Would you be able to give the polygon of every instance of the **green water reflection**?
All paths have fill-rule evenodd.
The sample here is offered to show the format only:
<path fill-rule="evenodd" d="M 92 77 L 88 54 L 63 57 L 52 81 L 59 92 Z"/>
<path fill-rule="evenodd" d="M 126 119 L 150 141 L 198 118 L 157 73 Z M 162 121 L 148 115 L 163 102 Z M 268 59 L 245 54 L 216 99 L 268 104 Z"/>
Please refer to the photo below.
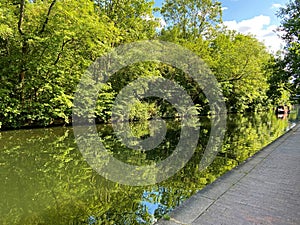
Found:
<path fill-rule="evenodd" d="M 245 115 L 229 115 L 227 130 L 222 149 L 214 161 L 206 170 L 199 172 L 198 167 L 209 136 L 210 124 L 209 118 L 201 118 L 201 131 L 199 143 L 194 155 L 187 165 L 173 177 L 159 184 L 143 187 L 133 187 L 117 184 L 104 179 L 91 169 L 82 157 L 76 146 L 71 128 L 57 128 L 10 131 L 0 132 L 0 180 L 0 224 L 6 225 L 19 224 L 64 224 L 150 224 L 199 190 L 255 153 L 260 149 L 284 133 L 297 119 L 299 112 L 295 110 L 288 119 L 277 118 L 272 112 L 268 112 Z M 168 130 L 166 139 L 154 150 L 143 153 L 127 149 L 117 141 L 109 125 L 98 126 L 99 134 L 103 140 L 106 147 L 111 150 L 115 157 L 125 162 L 137 165 L 150 164 L 164 159 L 170 155 L 178 142 L 180 135 L 180 122 L 171 121 L 167 123 Z M 147 124 L 131 124 L 134 135 L 145 138 L 150 135 Z"/>

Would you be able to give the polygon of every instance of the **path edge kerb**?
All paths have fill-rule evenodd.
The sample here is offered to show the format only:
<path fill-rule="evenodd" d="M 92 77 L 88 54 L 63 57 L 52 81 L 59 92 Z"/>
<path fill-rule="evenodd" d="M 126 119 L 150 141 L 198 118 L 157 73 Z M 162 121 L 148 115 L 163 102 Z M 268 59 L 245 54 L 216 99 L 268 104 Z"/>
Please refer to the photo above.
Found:
<path fill-rule="evenodd" d="M 165 225 L 180 224 L 185 225 L 190 224 L 203 214 L 208 208 L 212 205 L 223 195 L 248 174 L 252 170 L 257 166 L 263 162 L 268 156 L 285 142 L 296 130 L 300 129 L 300 124 L 298 121 L 295 126 L 291 128 L 283 134 L 250 157 L 231 170 L 225 173 L 214 181 L 196 193 L 186 200 L 180 205 L 173 210 L 170 214 L 170 220 L 166 220 L 162 218 L 155 224 L 158 225 Z M 198 209 L 194 209 L 196 205 Z"/>

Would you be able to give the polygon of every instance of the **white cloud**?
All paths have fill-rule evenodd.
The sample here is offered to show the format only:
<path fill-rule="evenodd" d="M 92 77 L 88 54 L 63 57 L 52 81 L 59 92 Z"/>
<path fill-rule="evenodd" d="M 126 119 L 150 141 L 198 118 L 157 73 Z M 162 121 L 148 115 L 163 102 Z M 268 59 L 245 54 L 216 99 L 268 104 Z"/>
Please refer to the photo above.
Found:
<path fill-rule="evenodd" d="M 155 19 L 156 18 L 149 16 L 151 15 L 144 15 L 146 16 L 141 16 L 141 18 L 147 21 L 154 21 Z"/>
<path fill-rule="evenodd" d="M 160 31 L 167 26 L 167 25 L 166 21 L 162 18 L 160 17 L 156 17 L 155 19 L 158 23 L 158 27 L 155 28 L 157 29 L 155 30 Z"/>
<path fill-rule="evenodd" d="M 277 9 L 282 7 L 282 5 L 278 3 L 274 3 L 274 5 L 273 3 L 271 8 L 273 9 Z"/>
<path fill-rule="evenodd" d="M 165 20 L 163 18 L 159 18 L 160 27 L 163 28 L 167 26 L 165 25 L 167 25 Z"/>
<path fill-rule="evenodd" d="M 166 23 L 164 19 L 160 17 L 155 17 L 147 15 L 145 16 L 141 16 L 141 18 L 147 21 L 154 21 L 158 22 L 158 27 L 156 29 L 159 31 L 166 27 L 167 24 Z"/>
<path fill-rule="evenodd" d="M 283 42 L 274 31 L 276 30 L 277 26 L 273 25 L 270 25 L 271 21 L 270 17 L 262 15 L 260 15 L 247 20 L 245 20 L 238 22 L 234 20 L 232 21 L 225 21 L 224 23 L 227 28 L 231 30 L 235 30 L 246 35 L 249 34 L 255 35 L 258 40 L 264 43 L 267 47 L 269 51 L 274 53 L 278 51 L 279 50 L 281 50 L 284 43 Z"/>
<path fill-rule="evenodd" d="M 221 10 L 224 11 L 224 10 L 228 10 L 228 7 L 222 7 Z"/>

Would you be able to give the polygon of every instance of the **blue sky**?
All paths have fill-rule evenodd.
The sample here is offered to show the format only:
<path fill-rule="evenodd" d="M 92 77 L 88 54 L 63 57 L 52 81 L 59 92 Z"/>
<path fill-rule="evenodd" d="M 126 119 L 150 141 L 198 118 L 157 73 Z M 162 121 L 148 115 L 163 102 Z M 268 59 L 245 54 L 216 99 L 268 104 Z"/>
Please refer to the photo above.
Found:
<path fill-rule="evenodd" d="M 285 0 L 221 0 L 223 7 L 229 8 L 223 11 L 223 17 L 224 21 L 229 20 L 235 20 L 239 21 L 247 19 L 250 19 L 256 16 L 262 15 L 270 17 L 273 24 L 279 24 L 279 20 L 275 15 L 275 14 L 279 7 L 284 5 L 289 1 Z"/>
<path fill-rule="evenodd" d="M 276 27 L 280 24 L 280 20 L 276 17 L 276 13 L 280 7 L 286 5 L 288 2 L 288 0 L 219 0 L 222 4 L 223 10 L 223 19 L 224 23 L 229 29 L 233 29 L 245 34 L 249 34 L 250 33 L 256 36 L 258 40 L 259 40 L 265 44 L 271 52 L 275 52 L 281 48 L 284 43 L 281 40 L 275 33 Z M 161 6 L 163 0 L 154 0 L 156 6 Z"/>

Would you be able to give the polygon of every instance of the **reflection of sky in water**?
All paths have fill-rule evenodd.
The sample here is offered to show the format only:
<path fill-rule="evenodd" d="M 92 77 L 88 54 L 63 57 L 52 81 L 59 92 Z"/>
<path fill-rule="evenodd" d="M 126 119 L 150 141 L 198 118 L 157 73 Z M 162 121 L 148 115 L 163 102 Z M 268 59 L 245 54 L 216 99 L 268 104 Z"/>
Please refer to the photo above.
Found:
<path fill-rule="evenodd" d="M 157 209 L 161 208 L 166 209 L 167 207 L 160 203 L 161 199 L 161 193 L 158 191 L 153 190 L 151 191 L 150 192 L 145 190 L 143 193 L 142 200 L 140 204 L 141 206 L 146 208 L 148 213 L 152 216 L 153 221 L 151 222 L 155 222 L 157 220 L 154 218 L 154 214 Z M 138 218 L 138 220 L 142 220 L 142 218 Z M 153 198 L 154 195 L 156 199 Z M 141 222 L 143 221 L 139 221 L 137 222 Z"/>
<path fill-rule="evenodd" d="M 160 204 L 161 205 L 163 204 L 156 202 L 150 202 L 143 200 L 141 203 L 141 205 L 145 206 L 146 208 L 147 206 L 147 210 L 149 214 L 154 215 L 155 210 L 159 208 Z"/>
<path fill-rule="evenodd" d="M 154 191 L 148 192 L 149 191 L 144 191 L 142 198 L 143 199 L 141 203 L 143 205 L 147 207 L 148 211 L 148 213 L 152 215 L 159 206 L 164 206 L 160 203 L 159 203 L 161 196 L 159 192 L 158 191 Z M 155 195 L 157 199 L 156 202 L 151 195 Z"/>

